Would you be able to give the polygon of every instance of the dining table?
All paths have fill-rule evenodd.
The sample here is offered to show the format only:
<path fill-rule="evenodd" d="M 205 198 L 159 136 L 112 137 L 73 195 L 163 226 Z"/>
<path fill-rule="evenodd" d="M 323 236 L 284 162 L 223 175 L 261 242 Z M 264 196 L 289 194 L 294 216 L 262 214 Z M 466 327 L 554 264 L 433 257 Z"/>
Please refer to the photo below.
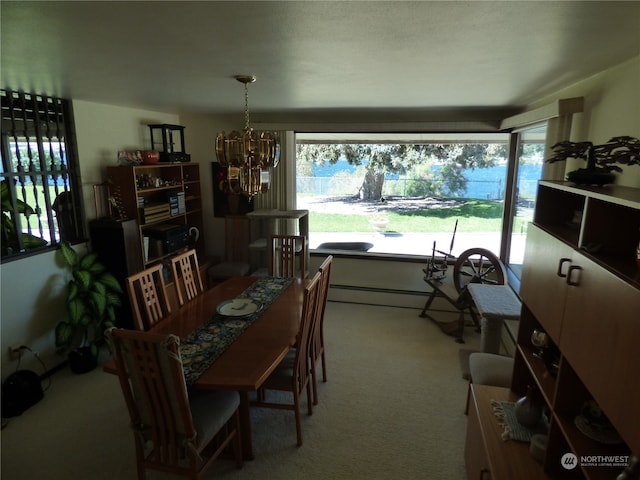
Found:
<path fill-rule="evenodd" d="M 295 344 L 301 317 L 306 280 L 292 278 L 273 300 L 251 318 L 250 324 L 235 338 L 207 365 L 190 382 L 187 377 L 187 385 L 196 390 L 224 390 L 237 391 L 240 396 L 239 412 L 243 458 L 250 461 L 254 458 L 249 393 L 258 390 Z M 264 277 L 238 276 L 229 279 L 204 292 L 169 315 L 148 330 L 153 333 L 172 334 L 180 337 L 182 345 L 205 327 L 214 325 L 219 316 L 218 307 L 228 301 L 240 296 Z M 114 361 L 110 359 L 103 368 L 107 373 L 117 373 Z M 240 317 L 234 323 L 247 321 Z M 216 335 L 214 327 L 211 335 Z"/>

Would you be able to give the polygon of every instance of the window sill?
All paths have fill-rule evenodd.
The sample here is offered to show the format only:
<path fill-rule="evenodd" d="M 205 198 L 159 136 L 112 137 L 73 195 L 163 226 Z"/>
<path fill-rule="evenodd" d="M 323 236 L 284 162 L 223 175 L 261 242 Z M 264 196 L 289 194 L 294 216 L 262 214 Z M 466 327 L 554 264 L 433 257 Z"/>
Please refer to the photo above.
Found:
<path fill-rule="evenodd" d="M 349 258 L 365 260 L 386 261 L 412 263 L 425 263 L 431 258 L 423 255 L 412 255 L 392 253 L 388 253 L 368 252 L 351 250 L 335 249 L 310 249 L 310 255 L 316 257 L 331 255 L 338 258 Z"/>

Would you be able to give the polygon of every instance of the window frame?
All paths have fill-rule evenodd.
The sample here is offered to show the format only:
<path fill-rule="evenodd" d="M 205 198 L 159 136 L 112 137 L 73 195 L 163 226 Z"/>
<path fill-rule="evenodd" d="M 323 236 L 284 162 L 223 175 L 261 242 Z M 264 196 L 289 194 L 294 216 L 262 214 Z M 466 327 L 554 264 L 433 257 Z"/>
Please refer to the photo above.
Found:
<path fill-rule="evenodd" d="M 71 104 L 69 100 L 37 94 L 1 89 L 2 111 L 2 169 L 0 176 L 6 183 L 6 192 L 9 205 L 3 204 L 3 221 L 9 219 L 15 230 L 8 243 L 2 247 L 2 263 L 54 250 L 63 239 L 75 243 L 86 240 L 85 222 L 75 130 Z M 30 234 L 46 241 L 45 245 L 26 248 L 23 233 Z M 22 212 L 27 204 L 34 212 L 27 217 Z M 3 228 L 3 235 L 12 233 Z"/>
<path fill-rule="evenodd" d="M 503 261 L 507 269 L 507 281 L 513 286 L 516 291 L 519 291 L 521 276 L 521 264 L 512 264 L 510 258 L 512 253 L 514 220 L 517 212 L 517 194 L 521 153 L 526 142 L 524 137 L 530 132 L 534 132 L 543 128 L 545 131 L 543 144 L 545 145 L 545 152 L 548 141 L 548 131 L 549 129 L 548 120 L 544 120 L 539 122 L 530 124 L 521 128 L 512 130 L 510 138 L 509 160 L 508 161 L 509 169 L 507 173 L 507 190 L 511 194 L 505 197 L 505 203 L 502 235 L 499 258 Z M 543 172 L 541 172 L 538 181 L 543 178 Z"/>

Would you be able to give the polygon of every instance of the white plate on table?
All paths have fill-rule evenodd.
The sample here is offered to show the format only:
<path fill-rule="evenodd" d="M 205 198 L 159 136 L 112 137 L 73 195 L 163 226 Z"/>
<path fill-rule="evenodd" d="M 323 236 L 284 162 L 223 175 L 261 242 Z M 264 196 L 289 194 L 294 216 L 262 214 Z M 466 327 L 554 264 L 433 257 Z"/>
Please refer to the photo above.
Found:
<path fill-rule="evenodd" d="M 224 302 L 218 305 L 216 310 L 218 314 L 228 317 L 244 317 L 259 312 L 263 307 L 262 303 L 250 298 L 236 298 Z"/>

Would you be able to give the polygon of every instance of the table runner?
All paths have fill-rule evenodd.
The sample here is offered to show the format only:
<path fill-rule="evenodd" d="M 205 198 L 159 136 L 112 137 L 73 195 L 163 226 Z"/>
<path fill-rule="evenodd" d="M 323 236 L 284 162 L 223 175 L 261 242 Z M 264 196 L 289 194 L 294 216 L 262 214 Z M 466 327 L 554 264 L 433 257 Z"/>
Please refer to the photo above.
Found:
<path fill-rule="evenodd" d="M 263 304 L 261 311 L 242 318 L 225 317 L 217 314 L 210 320 L 181 340 L 180 349 L 186 382 L 188 386 L 192 385 L 202 374 L 260 315 L 263 311 L 267 309 L 292 282 L 292 278 L 262 277 L 235 298 L 249 298 L 257 300 Z"/>

